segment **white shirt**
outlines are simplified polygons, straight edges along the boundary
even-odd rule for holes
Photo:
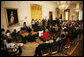
[[[8,36],[10,36],[10,33],[5,34]]]
[[[41,23],[41,20],[39,20],[39,23]]]
[[[7,43],[6,46],[8,48],[14,48],[15,46],[15,44],[13,43]]]
[[[17,48],[14,43],[6,43],[7,50],[8,49],[10,50],[7,51],[11,52],[14,51],[13,52],[17,51],[18,46]],[[12,50],[9,49],[12,48],[14,49]]]
[[[34,20],[33,22],[32,20],[32,24],[35,24]]]
[[[39,31],[39,37],[43,36],[43,31]]]
[[[59,40],[62,40],[58,37],[56,40],[57,43]]]

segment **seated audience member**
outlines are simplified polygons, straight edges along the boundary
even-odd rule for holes
[[[30,33],[32,30],[28,25],[27,31]]]
[[[6,41],[7,41],[6,37],[5,37],[1,35],[1,48],[6,49],[5,44],[6,46]]]
[[[12,35],[12,39],[13,37],[14,41],[18,42],[16,41],[20,41],[17,39],[19,39],[18,36],[19,36],[17,32],[16,33],[16,29],[14,29],[14,30],[11,35]]]
[[[65,48],[69,48],[70,46],[70,35],[68,35],[67,38],[67,45],[66,43]]]
[[[40,27],[42,28],[43,32],[45,32],[45,26]]]
[[[44,40],[42,44],[41,44],[37,47],[36,48],[34,56],[38,56],[36,55],[41,56],[42,56],[41,50],[44,49],[46,48],[44,47],[48,48],[49,47],[49,43],[48,43]]]
[[[1,35],[4,35],[5,37],[5,29],[1,29]]]
[[[21,47],[16,45],[16,44],[13,43],[12,39],[8,39],[6,45],[6,49],[7,47],[8,52],[13,52],[17,53],[17,51],[20,55],[22,52],[22,51]]]
[[[54,33],[55,33],[55,27],[53,25],[51,28],[51,32]]]
[[[49,39],[49,33],[47,29],[46,29],[44,33],[43,34],[43,38],[45,39]]]
[[[39,31],[39,37],[43,36],[43,31]]]
[[[26,21],[25,23],[24,21],[23,28],[25,28],[26,31],[27,28]]]
[[[20,31],[17,32],[18,39],[19,37],[20,42],[22,42],[22,34],[21,36]]]
[[[1,53],[0,55],[3,56],[9,56],[9,55],[6,49],[6,42],[7,44],[6,39],[3,39],[1,42],[1,51],[0,49]],[[2,39],[2,36],[1,37]]]
[[[7,30],[6,32],[6,36],[9,38],[11,38],[11,35],[10,30]]]
[[[58,27],[59,26],[55,25],[55,31],[58,32]]]
[[[14,31],[12,33],[13,36],[16,36],[17,34],[16,29],[14,29]]]

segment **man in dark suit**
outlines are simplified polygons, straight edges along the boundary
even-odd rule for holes
[[[45,26],[45,20],[44,19],[42,20],[43,26]]]

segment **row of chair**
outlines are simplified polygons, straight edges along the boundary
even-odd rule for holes
[[[36,52],[35,55],[43,56],[47,56],[47,55],[51,56],[57,53],[58,51],[58,53],[63,50],[64,47],[66,43],[66,39],[62,40],[60,40],[57,42],[49,43],[41,44],[36,48]]]

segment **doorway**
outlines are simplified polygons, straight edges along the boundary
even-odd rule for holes
[[[53,20],[53,12],[51,11],[49,11],[49,19],[52,20]]]

